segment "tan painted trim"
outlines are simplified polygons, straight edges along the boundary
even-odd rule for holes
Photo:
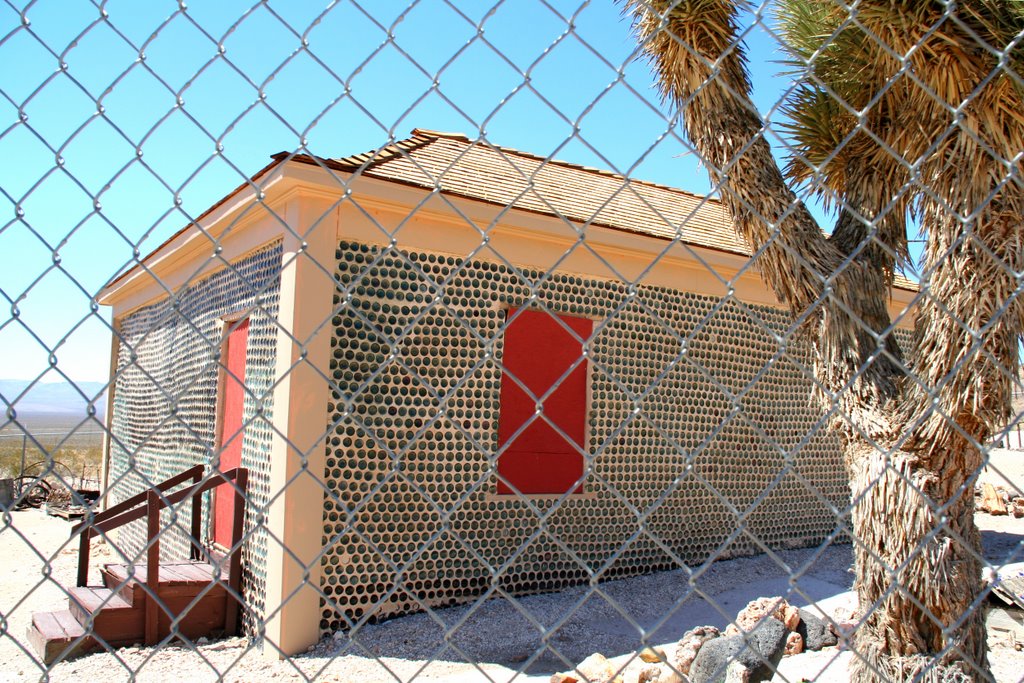
[[[121,316],[168,296],[168,291],[176,292],[191,282],[206,278],[228,267],[225,262],[232,263],[289,233],[284,214],[288,205],[306,198],[337,200],[338,193],[328,194],[316,188],[308,188],[286,177],[274,183],[266,203],[248,207],[226,206],[224,210],[234,209],[230,215],[223,216],[215,212],[210,218],[218,223],[185,231],[168,244],[169,252],[160,254],[151,259],[147,266],[149,271],[138,269],[122,280],[101,292],[99,303],[114,306],[116,314]],[[220,252],[214,254],[212,239],[220,239]]]
[[[99,303],[127,312],[167,295],[167,290],[176,291],[187,282],[204,277],[225,267],[224,261],[230,262],[279,237],[285,229],[282,211],[299,189],[278,170],[274,170],[262,194],[264,200],[259,204],[256,192],[250,189],[231,198],[209,214],[204,220],[181,231],[145,260],[145,268],[138,265],[102,290],[98,298]]]
[[[264,656],[273,659],[302,652],[318,641],[320,633],[320,582],[326,466],[326,408],[330,398],[329,384],[321,374],[329,365],[331,335],[323,333],[323,325],[331,320],[335,283],[332,274],[336,247],[336,229],[327,199],[289,202],[286,212],[288,224],[305,232],[299,236],[287,231],[283,238],[273,413],[274,432],[271,444],[269,486],[274,495],[266,513],[269,536],[267,555]],[[326,274],[317,263],[327,267]]]
[[[670,246],[668,240],[597,226],[582,226],[552,217],[515,210],[505,210],[483,203],[451,196],[442,197],[420,189],[368,178],[353,179],[349,186],[355,199],[339,204],[339,238],[386,246],[394,237],[400,247],[463,257],[476,249],[480,260],[545,270],[552,266],[561,272],[602,280],[635,281],[642,286],[653,286],[717,297],[731,295],[744,303],[784,308],[751,265],[747,256],[680,243]],[[893,288],[889,308],[894,320],[913,304],[914,292]],[[904,316],[897,327],[913,328],[913,315]],[[585,239],[581,244],[576,230],[584,232]],[[568,250],[576,248],[570,258],[562,259]]]
[[[230,196],[200,221],[202,227],[180,232],[146,261],[151,274],[139,266],[101,292],[100,303],[114,305],[118,316],[161,297],[192,280],[224,267],[220,259],[213,259],[211,238],[221,238],[221,256],[230,261],[280,236],[286,229],[270,212],[280,215],[283,205],[302,197],[329,201],[340,219],[338,237],[387,246],[395,236],[398,246],[463,256],[476,249],[481,260],[500,262],[543,270],[557,263],[558,271],[609,280],[633,280],[645,273],[637,283],[718,297],[732,294],[745,303],[782,307],[744,255],[679,243],[663,256],[668,240],[595,225],[583,225],[540,214],[503,207],[415,187],[291,161],[275,167],[261,181],[262,190],[243,189]],[[894,288],[889,307],[894,320],[913,303],[915,292]],[[578,246],[577,230],[585,232],[585,243],[598,257]],[[913,327],[913,315],[908,315],[897,326],[906,329]],[[560,257],[576,245],[576,253],[563,261]],[[255,204],[259,193],[264,203]]]
[[[200,253],[206,260],[213,254],[213,240],[220,238],[222,242],[221,256],[231,261],[228,244],[241,234],[250,231],[251,227],[269,207],[275,210],[277,203],[268,196],[281,181],[281,173],[276,171],[266,179],[263,204],[257,203],[257,193],[251,189],[240,192],[223,203],[203,220],[183,230],[153,253],[146,257],[145,268],[138,265],[106,287],[101,291],[97,301],[102,304],[121,304],[128,296],[136,296],[139,290],[149,290],[160,286],[152,280],[158,276],[161,280],[172,278],[188,264],[196,260]],[[174,286],[168,281],[168,288],[174,290]]]
[[[107,389],[106,410],[104,418],[105,429],[103,434],[101,469],[100,478],[101,482],[100,491],[100,506],[103,511],[110,507],[109,495],[110,491],[109,484],[111,453],[111,436],[116,384],[116,376],[120,342],[121,318],[112,318],[112,329],[108,376],[110,380]]]

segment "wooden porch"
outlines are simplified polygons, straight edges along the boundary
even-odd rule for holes
[[[71,533],[80,535],[78,585],[65,589],[68,595],[67,608],[33,614],[28,638],[45,665],[89,652],[111,649],[136,643],[155,644],[169,638],[195,638],[236,634],[238,627],[241,566],[240,559],[248,471],[243,468],[204,476],[203,466],[194,467],[75,526]],[[147,518],[146,563],[132,565],[108,563],[101,570],[102,586],[87,586],[90,538],[141,518]],[[226,484],[234,489],[230,553],[211,551],[201,545],[201,496],[204,492]],[[160,563],[160,511],[189,499],[192,507],[191,549],[189,558]],[[178,490],[173,490],[187,482],[192,484]]]

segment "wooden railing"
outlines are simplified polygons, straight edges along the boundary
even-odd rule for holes
[[[225,634],[234,635],[237,629],[239,603],[236,598],[240,591],[241,563],[240,541],[242,537],[248,476],[248,469],[237,468],[224,473],[214,472],[204,481],[204,466],[197,465],[93,516],[72,528],[72,535],[80,533],[78,576],[78,586],[85,586],[88,580],[90,545],[92,537],[109,532],[123,525],[147,517],[147,549],[144,614],[146,644],[157,643],[159,608],[155,599],[159,584],[160,552],[160,512],[190,497],[192,505],[190,537],[190,559],[199,560],[202,554],[201,529],[201,494],[222,485],[233,485],[235,489],[233,512],[231,542],[228,552],[229,571],[225,623]],[[172,489],[188,481],[193,483],[182,489],[168,493]]]

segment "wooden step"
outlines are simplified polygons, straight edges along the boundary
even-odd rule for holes
[[[123,600],[129,604],[136,605],[143,599],[141,585],[145,580],[145,572],[138,567],[133,568],[134,574],[129,574],[128,565],[109,564],[101,568],[101,576],[104,586],[113,591]],[[131,576],[138,577],[138,579],[130,578]]]
[[[131,642],[138,640],[144,629],[144,618],[141,606],[131,604],[106,587],[75,587],[68,589],[70,613],[97,638],[105,641],[109,644]]]
[[[159,570],[160,595],[170,595],[174,596],[189,595],[194,596],[205,589],[207,585],[216,581],[217,577],[216,568],[211,563],[186,561],[161,564]],[[147,566],[143,564],[132,565],[116,564],[106,564],[101,571],[106,586],[121,593],[122,599],[134,604],[133,598],[141,595],[139,591],[146,580]],[[220,581],[203,595],[224,595],[228,579],[227,567],[225,566],[219,575]]]
[[[145,586],[146,565],[107,564],[101,571],[106,586],[68,588],[69,609],[34,613],[32,623],[28,630],[28,638],[46,665],[90,651],[119,647],[145,641],[145,609],[150,591]],[[202,637],[220,637],[227,626],[227,567],[220,572],[210,563],[184,561],[161,564],[159,572],[160,581],[156,589],[158,638],[163,639],[171,633],[171,623],[175,621],[174,633],[192,640]]]
[[[33,614],[31,624],[27,630],[27,638],[45,665],[49,665],[59,660],[64,660],[97,648],[97,643],[92,637],[86,635],[86,631],[68,609],[54,612],[38,612]]]
[[[164,607],[158,606],[158,631],[161,638],[169,634],[172,617],[181,617],[176,631],[190,638],[217,635],[225,629],[227,570],[221,573],[222,578],[220,582],[215,581],[216,568],[208,563],[185,561],[161,564],[159,572],[160,581],[157,594]],[[116,592],[119,598],[141,608],[148,592],[144,587],[147,565],[108,564],[103,568],[102,573],[106,587]]]

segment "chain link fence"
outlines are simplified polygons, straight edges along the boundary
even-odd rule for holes
[[[1015,0],[890,2],[825,0],[581,2],[577,0],[144,3],[43,1],[0,6],[0,204],[2,440],[7,479],[0,481],[0,680],[171,679],[678,681],[1018,681],[1024,661],[1024,462],[1015,445],[1021,329],[1024,5]],[[24,508],[45,483],[65,505]]]

